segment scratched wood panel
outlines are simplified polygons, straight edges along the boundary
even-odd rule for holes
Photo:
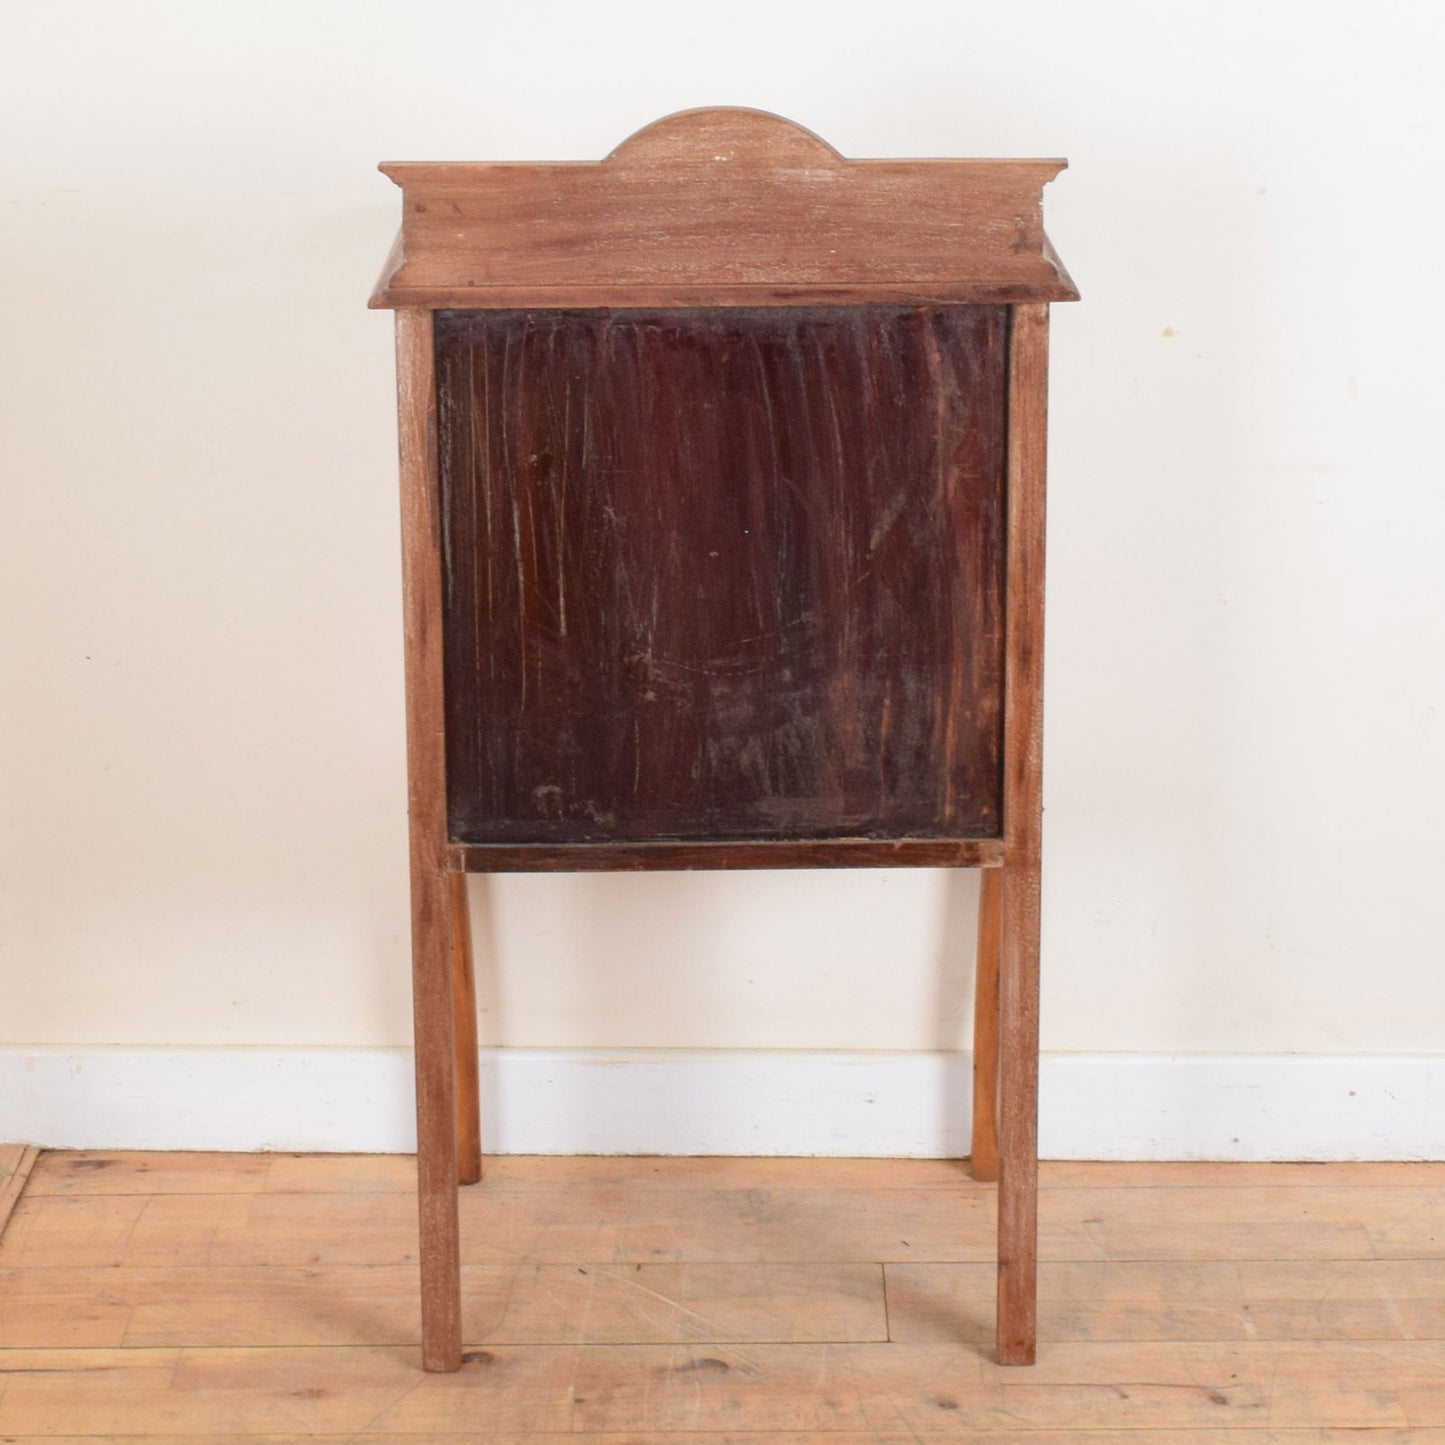
[[[413,1156],[377,1154],[222,1154],[128,1151],[53,1151],[40,1155],[25,1191],[28,1197],[59,1194],[175,1194],[413,1192],[416,1182]],[[966,1161],[951,1159],[883,1159],[708,1157],[547,1156],[497,1155],[488,1160],[488,1192],[563,1184],[625,1183],[629,1188],[712,1189],[721,1187],[880,1190],[968,1187],[972,1182]],[[1445,1162],[1261,1163],[1043,1161],[1039,1181],[1044,1190],[1300,1188],[1445,1191]],[[1212,1206],[1202,1201],[1190,1211],[1208,1216]]]
[[[1374,1340],[1445,1339],[1445,1260],[1198,1260],[1145,1261],[1044,1261],[1039,1276],[1039,1328],[1041,1340],[1120,1341]],[[993,1330],[994,1276],[988,1264],[886,1264],[889,1338],[906,1343],[965,1341],[986,1348]]]
[[[1214,1426],[1203,1441],[1199,1429],[1092,1430],[1056,1429],[954,1431],[952,1438],[965,1438],[969,1445],[1008,1445],[1023,1439],[1035,1445],[1213,1445],[1217,1442],[1240,1442],[1244,1445],[1445,1445],[1445,1429],[1394,1428],[1234,1427]],[[737,1432],[728,1429],[691,1431],[684,1436],[689,1445],[920,1445],[918,1431],[860,1430]],[[563,1432],[489,1433],[486,1445],[678,1445],[676,1432]],[[127,1433],[57,1436],[47,1435],[6,1435],[5,1445],[104,1445],[137,1445],[157,1438]],[[185,1445],[296,1445],[296,1434],[188,1434]],[[429,1431],[425,1436],[426,1445],[477,1445],[474,1431]],[[306,1432],[306,1445],[357,1445],[357,1434],[315,1434]],[[374,1443],[395,1440],[418,1445],[417,1439],[368,1431],[363,1438]]]
[[[949,1437],[990,1445],[1021,1438],[1075,1445],[1183,1445],[1214,1440],[1273,1445],[1437,1445],[1445,1439],[1445,1269],[1438,1246],[1444,1202],[1440,1165],[1046,1165],[1039,1365],[1003,1370],[987,1359],[993,1283],[989,1191],[945,1161],[509,1159],[500,1177],[464,1195],[465,1237],[478,1257],[516,1251],[515,1263],[469,1266],[465,1286],[467,1352],[458,1377],[417,1372],[416,1216],[394,1159],[47,1153],[41,1159],[0,1253],[0,1437],[10,1440],[246,1442],[343,1439],[538,1441],[596,1438],[617,1445],[818,1445],[841,1438],[876,1445]],[[952,1228],[980,1246],[971,1263],[916,1263],[949,1249]],[[1166,1257],[1110,1260],[1107,1253],[1128,1239]],[[1334,1231],[1355,1231],[1354,1258],[1328,1259]],[[1210,1257],[1199,1236],[1253,1251],[1234,1260]],[[601,1263],[597,1250],[638,1249],[636,1264]],[[1383,1259],[1381,1245],[1410,1242],[1417,1257]],[[716,1251],[763,1248],[748,1265]]]
[[[415,1265],[292,1268],[255,1265],[239,1267],[70,1268],[0,1270],[0,1349],[183,1346],[227,1347],[417,1345],[421,1335]],[[682,1342],[689,1341],[885,1341],[888,1337],[881,1266],[870,1263],[694,1263],[602,1265],[595,1263],[469,1267],[462,1270],[463,1338],[473,1344]]]
[[[264,1187],[276,1160],[291,1156],[234,1153],[107,1150],[82,1151],[52,1150],[39,1156],[25,1191],[30,1198],[59,1194],[130,1194],[153,1195],[193,1193],[205,1194],[254,1192]],[[398,1187],[415,1190],[415,1158],[409,1156],[362,1156],[368,1158],[394,1160]]]
[[[448,798],[451,836],[459,842],[559,844],[661,840],[988,838],[1000,835],[1006,310],[996,306],[578,312],[444,311],[436,319],[441,474],[445,517]]]
[[[955,1431],[952,1438],[965,1437],[969,1445],[1009,1445],[1023,1439],[1035,1445],[1212,1445],[1216,1442],[1242,1442],[1246,1445],[1445,1445],[1445,1428],[1366,1428],[1264,1427],[1223,1425],[1212,1428],[1203,1441],[1199,1429],[1081,1430],[1070,1427],[1054,1429]],[[920,1445],[919,1432],[869,1428],[860,1430],[737,1432],[725,1429],[686,1432],[687,1445]],[[487,1445],[678,1445],[678,1434],[629,1430],[621,1432],[508,1432],[488,1434]],[[137,1445],[157,1438],[129,1433],[46,1435],[6,1435],[5,1445],[104,1445]],[[185,1445],[296,1445],[296,1434],[188,1434]],[[477,1445],[474,1431],[427,1431],[425,1445]],[[304,1437],[307,1445],[357,1445],[357,1434],[308,1433]],[[418,1445],[417,1439],[368,1431],[363,1438],[369,1441],[406,1440],[406,1445]]]
[[[462,1271],[463,1337],[471,1344],[797,1341],[955,1343],[988,1353],[993,1341],[994,1270],[991,1264],[693,1263],[678,1264],[468,1266]],[[414,1265],[302,1267],[243,1266],[0,1269],[0,1348],[208,1347],[417,1344],[420,1324]],[[1040,1339],[1049,1341],[1445,1340],[1445,1260],[1121,1261],[1044,1262],[1040,1275]]]
[[[879,1190],[833,1183],[821,1172],[817,1187],[772,1190],[762,1187],[673,1188],[561,1179],[527,1188],[462,1190],[462,1255],[471,1264],[828,1261],[988,1262],[995,1254],[996,1191],[980,1185]],[[408,1263],[416,1257],[414,1201],[404,1193],[259,1193],[235,1195],[25,1196],[0,1241],[0,1267],[325,1266]],[[1240,1188],[1229,1190],[1107,1188],[1044,1190],[1040,1216],[1041,1257],[1054,1260],[1435,1259],[1445,1221],[1445,1192],[1431,1189]]]
[[[488,1441],[505,1432],[655,1432],[674,1439],[694,1432],[849,1431],[873,1440],[897,1430],[975,1440],[977,1431],[1107,1430],[1126,1420],[1133,1429],[1193,1429],[1201,1440],[1230,1438],[1224,1431],[1275,1428],[1438,1428],[1445,1423],[1445,1345],[1438,1342],[1334,1343],[1308,1341],[1234,1344],[1057,1344],[1030,1370],[1005,1370],[956,1345],[853,1344],[513,1346],[468,1349],[459,1374],[419,1378],[413,1351],[390,1348],[165,1349],[9,1351],[0,1362],[0,1434],[84,1435],[118,1431],[190,1438],[224,1425],[233,1433],[356,1431],[368,1438],[465,1430]]]

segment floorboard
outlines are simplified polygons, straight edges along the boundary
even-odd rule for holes
[[[463,1192],[465,1369],[454,1377],[419,1372],[412,1160],[385,1156],[45,1153],[0,1147],[0,1184],[11,1180],[15,1206],[0,1238],[0,1439],[11,1442],[185,1440],[190,1445],[488,1440],[491,1445],[655,1445],[687,1439],[701,1445],[894,1445],[929,1438],[1064,1445],[1346,1445],[1445,1445],[1445,1168],[1439,1165],[1046,1164],[1042,1181],[1039,1364],[1005,1371],[992,1364],[994,1195],[953,1161],[493,1158],[484,1184]]]
[[[2,1233],[22,1193],[25,1189],[40,1152],[33,1146],[13,1144],[0,1146],[0,1233]]]

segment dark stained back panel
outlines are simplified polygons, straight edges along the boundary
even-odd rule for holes
[[[1001,793],[1006,307],[957,306],[629,311],[438,311],[436,329],[446,582],[445,663],[448,798],[451,838],[470,843],[999,836]]]

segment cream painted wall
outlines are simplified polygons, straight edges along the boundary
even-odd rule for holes
[[[792,115],[852,155],[1068,155],[1074,164],[1047,196],[1048,226],[1087,298],[1056,310],[1051,538],[1044,1046],[1058,1051],[1438,1051],[1445,1008],[1444,570],[1445,476],[1438,436],[1442,371],[1440,10],[1424,3],[779,3],[73,3],[5,5],[0,104],[4,335],[0,364],[5,805],[0,1043],[404,1044],[409,1034],[397,539],[389,318],[363,309],[398,219],[398,193],[372,169],[380,158],[593,158],[660,113],[706,103],[752,104]],[[511,879],[495,884],[481,919],[485,1042],[517,1045],[934,1049],[963,1043],[968,1028],[973,877],[903,873]]]

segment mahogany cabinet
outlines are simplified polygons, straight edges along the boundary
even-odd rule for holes
[[[812,133],[765,112],[715,108],[673,115],[637,133],[600,163],[383,165],[404,192],[404,224],[371,304],[397,311],[424,1366],[456,1370],[461,1354],[457,1186],[480,1179],[476,1021],[464,879],[468,871],[968,865],[981,868],[972,1171],[1000,1182],[998,1360],[1027,1364],[1035,1349],[1037,1039],[1046,351],[1049,303],[1078,296],[1041,229],[1041,190],[1064,162],[1008,160],[847,161]]]

